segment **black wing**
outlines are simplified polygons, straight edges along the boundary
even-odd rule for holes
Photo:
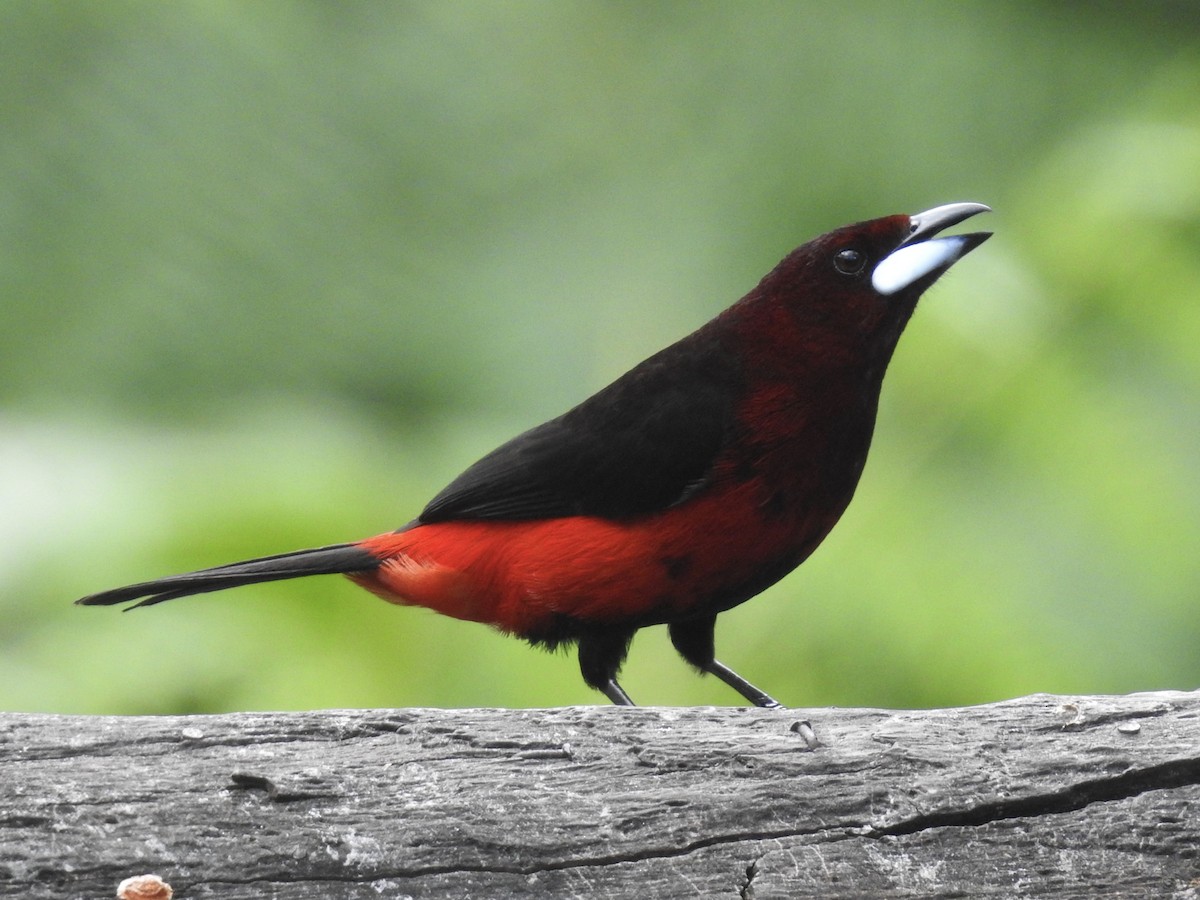
[[[468,468],[429,503],[417,521],[427,523],[458,519],[524,519],[581,516],[620,518],[653,512],[680,503],[705,484],[714,461],[731,433],[741,372],[734,355],[724,348],[715,329],[704,328],[653,356],[572,410],[507,442]]]

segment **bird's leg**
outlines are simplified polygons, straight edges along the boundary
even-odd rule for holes
[[[730,668],[714,658],[702,667],[704,671],[716,676],[727,684],[756,706],[764,708],[782,708],[782,704],[754,685],[743,678]]]
[[[610,629],[591,630],[580,638],[578,644],[579,664],[584,681],[590,686],[604,693],[614,704],[622,706],[635,706],[633,702],[617,682],[616,677],[627,654],[634,633],[633,629]]]
[[[613,704],[621,706],[636,706],[636,705],[618,683],[615,679],[611,679],[599,689],[611,700]]]
[[[673,645],[686,661],[701,671],[715,676],[730,686],[755,706],[766,708],[782,708],[781,704],[769,695],[749,682],[727,666],[715,659],[714,633],[716,616],[670,623],[668,629]]]

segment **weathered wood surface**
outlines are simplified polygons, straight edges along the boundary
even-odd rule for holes
[[[178,900],[198,898],[721,897],[1179,897],[1200,897],[1200,693],[1151,693],[1121,697],[1033,697],[973,708],[926,711],[565,708],[552,710],[384,710],[146,718],[0,714],[0,897],[105,899],[126,876],[155,871],[173,885]]]

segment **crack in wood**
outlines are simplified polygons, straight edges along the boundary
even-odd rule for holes
[[[246,791],[255,790],[263,792],[272,803],[287,803],[323,799],[335,799],[340,796],[334,791],[322,791],[286,789],[265,776],[242,772],[233,772],[230,776],[233,788]]]
[[[485,864],[464,863],[440,866],[425,866],[341,876],[324,872],[320,877],[288,878],[283,873],[261,874],[245,881],[226,878],[184,884],[184,887],[273,883],[283,884],[297,882],[309,884],[322,882],[367,884],[453,875],[509,875],[527,877],[578,869],[585,869],[681,858],[702,850],[729,844],[748,843],[818,836],[832,831],[827,828],[815,829],[785,829],[716,835],[675,847],[648,848],[633,852],[573,858],[525,865]],[[833,836],[831,840],[844,840],[862,835],[847,832]],[[747,878],[752,867],[757,875],[760,856],[746,869]]]
[[[744,874],[744,879],[739,887],[739,894],[740,900],[754,900],[754,889],[753,884],[758,874],[759,866],[764,855],[760,854],[746,866]]]
[[[1143,768],[1133,769],[1115,776],[1080,782],[1059,791],[1006,800],[982,803],[965,809],[946,808],[912,817],[888,826],[872,828],[863,833],[873,838],[904,836],[942,827],[978,827],[1006,819],[1027,818],[1073,812],[1095,803],[1120,801],[1153,791],[1200,785],[1200,758],[1186,758]]]
[[[1147,709],[1129,710],[1118,710],[1102,713],[1086,712],[1076,704],[1068,703],[1061,707],[1062,711],[1075,713],[1076,718],[1062,724],[1048,724],[1037,729],[1038,733],[1068,733],[1089,731],[1115,724],[1145,719],[1154,719],[1164,717],[1176,711],[1169,704],[1161,704]],[[1186,714],[1180,714],[1178,718],[1187,718]]]

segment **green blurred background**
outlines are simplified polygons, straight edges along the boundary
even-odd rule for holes
[[[366,536],[402,525],[453,475],[504,438],[559,412],[734,301],[795,244],[845,222],[965,200],[988,202],[996,236],[926,296],[892,364],[868,472],[844,521],[802,569],[719,622],[720,657],[790,705],[950,705],[1041,691],[1090,693],[1192,687],[1200,683],[1200,13],[1197,3],[889,2],[104,3],[0,4],[0,280],[0,710],[143,713],[316,707],[548,705],[601,702],[579,679],[573,656],[543,654],[482,627],[384,604],[337,578],[311,579],[192,599],[133,614],[72,607],[73,598],[105,587],[232,560]],[[637,638],[622,681],[636,700],[656,704],[738,704],[739,698],[715,680],[694,677],[655,628]]]

